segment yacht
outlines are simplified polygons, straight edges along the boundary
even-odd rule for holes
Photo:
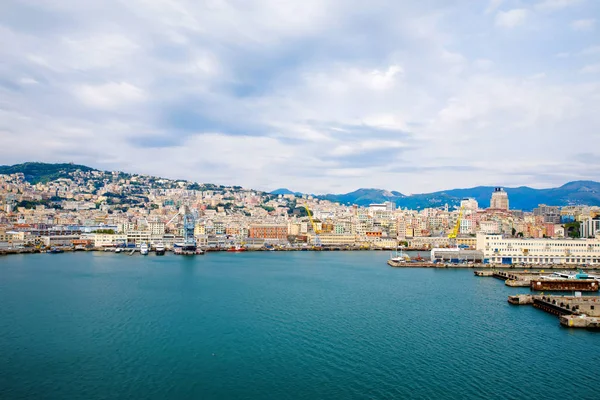
[[[140,248],[140,253],[143,255],[148,255],[149,249],[147,244],[145,243],[143,243]]]
[[[396,263],[404,263],[410,261],[410,257],[404,253],[403,254],[402,249],[399,254],[397,250],[395,256],[392,252],[392,254],[390,254],[390,259],[389,261]]]
[[[155,245],[155,251],[156,255],[164,255],[166,250],[164,244],[160,243],[159,243]]]

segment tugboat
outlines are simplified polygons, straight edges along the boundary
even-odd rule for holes
[[[244,252],[248,250],[244,247],[240,245],[236,245],[228,249],[227,252]]]
[[[141,255],[148,255],[149,251],[148,245],[146,243],[142,243],[141,248],[140,246],[140,251]]]
[[[164,255],[166,250],[164,244],[160,243],[159,243],[155,245],[155,253],[157,256]]]

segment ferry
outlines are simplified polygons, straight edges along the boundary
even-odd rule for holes
[[[148,245],[146,243],[142,243],[141,247],[140,248],[140,253],[143,255],[148,255],[149,251]]]
[[[155,254],[158,255],[164,255],[166,251],[164,244],[160,243],[159,243],[155,245]]]

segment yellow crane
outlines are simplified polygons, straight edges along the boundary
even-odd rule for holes
[[[451,232],[449,233],[448,238],[451,239],[456,239],[460,231],[460,225],[462,218],[464,210],[464,207],[461,206],[457,220],[455,225]]]
[[[321,246],[321,242],[319,236],[319,234],[322,232],[318,229],[317,225],[314,220],[311,212],[307,204],[303,205],[307,213],[310,222],[313,228],[313,230],[315,234],[315,245],[317,246]]]

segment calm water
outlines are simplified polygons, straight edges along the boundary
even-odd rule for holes
[[[365,252],[347,253],[275,253],[211,254],[197,258],[116,255],[107,253],[9,256],[0,259],[0,396],[4,399],[299,399],[399,398],[598,399],[597,380],[600,369],[600,334],[561,328],[556,317],[529,307],[515,307],[507,304],[507,294],[527,291],[522,288],[508,288],[493,278],[475,278],[470,270],[394,269],[384,264],[389,254]]]

